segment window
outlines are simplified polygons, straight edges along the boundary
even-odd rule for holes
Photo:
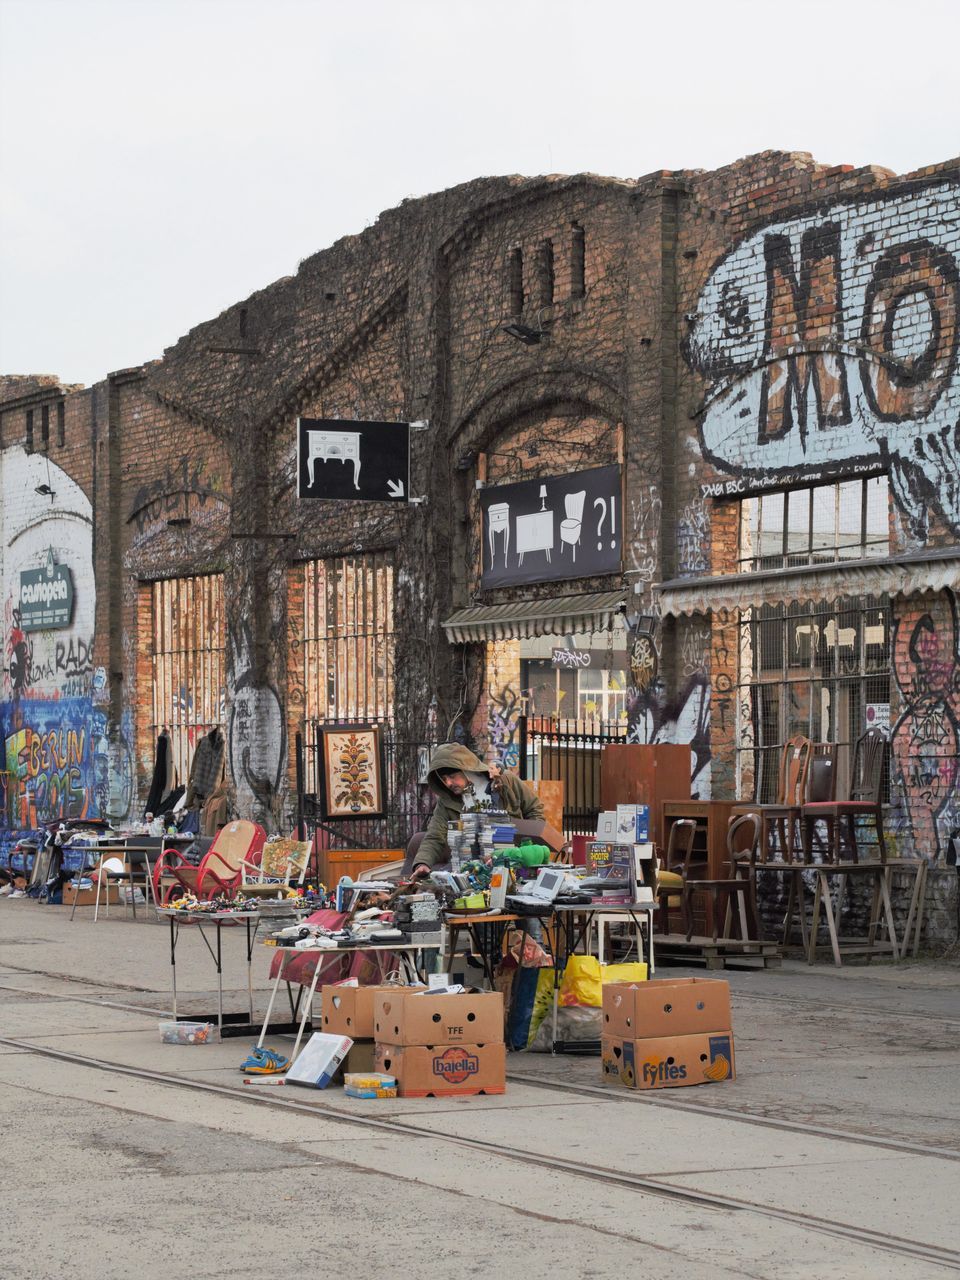
[[[26,435],[25,448],[27,453],[32,453],[34,449],[34,411],[30,409],[26,411]]]
[[[507,269],[508,313],[515,318],[522,315],[524,307],[523,264],[523,249],[515,246],[511,251],[508,258]]]
[[[838,794],[843,794],[855,742],[868,726],[868,707],[880,724],[889,716],[890,686],[890,607],[887,598],[843,598],[817,604],[764,606],[740,614],[740,669],[737,777],[740,795],[750,797],[757,779],[756,799],[767,804],[776,800],[780,748],[788,738],[801,733],[815,742],[829,742],[838,746]]]
[[[575,224],[572,228],[571,241],[571,298],[581,298],[585,296],[585,233],[583,228]]]
[[[588,668],[578,671],[578,698],[577,715],[578,719],[599,721],[609,723],[627,719],[625,674],[620,671],[611,671],[601,668]]]
[[[57,441],[58,447],[64,447],[65,443],[65,402],[61,399],[57,404]]]
[[[552,306],[554,299],[555,278],[553,241],[547,240],[541,244],[538,255],[538,276],[539,306],[544,307]]]
[[[356,722],[388,722],[392,713],[394,670],[393,564],[389,555],[376,553],[307,562],[304,566],[304,634],[303,651],[306,735],[304,752],[315,752],[317,726],[323,723]]]
[[[152,730],[156,735],[166,726],[170,734],[172,757],[178,780],[185,785],[197,741],[215,727],[224,725],[226,696],[225,671],[225,616],[222,574],[162,580],[152,584],[151,660],[152,676]]]
[[[45,452],[49,450],[50,436],[50,412],[49,405],[43,405],[41,408],[41,440],[42,448]]]
[[[887,476],[877,476],[824,485],[769,493],[743,499],[741,503],[740,536],[738,571],[750,572],[889,555],[889,509]]]

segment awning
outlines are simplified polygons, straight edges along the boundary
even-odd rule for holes
[[[729,610],[829,600],[845,596],[906,596],[940,591],[946,588],[960,590],[960,546],[894,557],[808,566],[741,574],[673,580],[662,584],[658,590],[662,614],[668,616],[702,614],[724,608]]]
[[[622,589],[617,591],[574,595],[489,605],[477,605],[458,610],[442,623],[450,643],[472,643],[495,640],[525,639],[545,635],[564,636],[579,632],[601,631],[612,628],[615,617],[627,600],[627,592]]]

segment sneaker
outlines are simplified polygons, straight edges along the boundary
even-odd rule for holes
[[[12,894],[13,888],[12,884],[4,884],[0,889],[0,896],[7,896]]]
[[[21,898],[27,895],[23,889],[14,889],[7,895],[13,898]]]
[[[248,1057],[241,1065],[241,1070],[247,1074],[265,1075],[280,1074],[286,1071],[290,1065],[289,1059],[278,1053],[265,1047],[254,1047]]]

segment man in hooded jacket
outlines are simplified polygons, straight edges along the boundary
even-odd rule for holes
[[[413,836],[407,850],[406,869],[412,868],[415,875],[427,875],[432,868],[449,860],[447,841],[447,823],[458,821],[463,808],[463,794],[469,784],[468,773],[480,773],[489,777],[502,809],[513,819],[544,820],[545,814],[541,801],[524,782],[513,774],[501,771],[499,766],[485,764],[470,750],[458,743],[445,743],[438,747],[431,759],[427,780],[430,788],[437,797],[437,803],[425,833]]]

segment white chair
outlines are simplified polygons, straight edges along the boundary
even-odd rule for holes
[[[581,535],[583,510],[586,490],[566,494],[564,500],[565,512],[567,518],[562,521],[560,527],[561,554],[565,543],[571,545],[574,563],[576,559],[576,547]]]

